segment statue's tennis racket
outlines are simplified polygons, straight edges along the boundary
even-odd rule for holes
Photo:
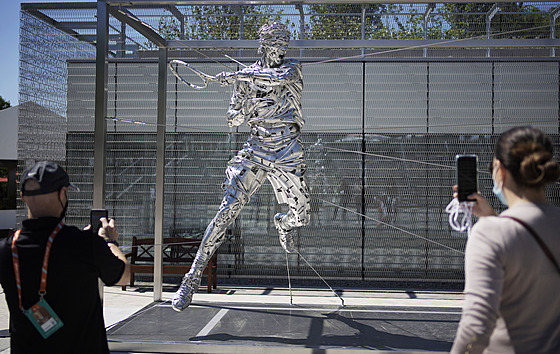
[[[206,74],[193,67],[189,64],[183,61],[179,60],[173,60],[169,63],[169,67],[172,72],[180,81],[189,86],[195,89],[205,89],[210,81],[215,81],[216,77]],[[197,85],[190,82],[186,80],[177,72],[177,68],[179,65],[184,66],[188,68],[198,76],[199,76],[203,83],[202,85]],[[177,64],[174,68],[173,64]]]

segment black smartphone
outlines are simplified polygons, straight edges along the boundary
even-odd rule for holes
[[[458,199],[460,202],[467,201],[474,201],[467,198],[470,194],[478,192],[478,184],[477,161],[477,155],[456,155],[456,176],[457,178],[456,183],[458,187]]]
[[[101,218],[108,218],[108,211],[105,209],[92,209],[90,213],[90,222],[91,228],[94,234],[98,234],[98,232],[102,225],[100,221]]]

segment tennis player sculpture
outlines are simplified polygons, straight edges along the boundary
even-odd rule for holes
[[[289,42],[289,32],[284,24],[277,22],[269,22],[259,29],[260,46],[257,52],[263,56],[255,63],[237,72],[222,72],[214,77],[198,72],[205,81],[216,81],[224,85],[233,85],[233,92],[226,116],[229,127],[238,126],[246,122],[250,128],[250,135],[243,147],[227,164],[223,186],[224,196],[218,211],[208,226],[190,270],[184,277],[181,284],[172,301],[172,307],[179,312],[189,306],[200,284],[202,274],[209,260],[223,242],[226,230],[266,179],[272,184],[278,203],[288,205],[289,211],[285,214],[278,213],[274,217],[274,223],[279,235],[280,242],[285,251],[289,253],[296,252],[293,237],[294,229],[308,224],[310,219],[309,191],[304,176],[306,168],[302,144],[300,140],[300,130],[304,124],[301,105],[303,83],[301,65],[297,60],[284,58]],[[185,81],[191,87],[197,88]]]

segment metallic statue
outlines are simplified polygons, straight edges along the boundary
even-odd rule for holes
[[[262,26],[259,31],[260,47],[257,52],[262,54],[262,59],[238,72],[223,72],[213,77],[204,74],[207,80],[217,81],[223,85],[233,85],[233,92],[226,116],[230,127],[237,126],[247,122],[251,129],[250,135],[243,147],[227,164],[226,175],[223,185],[224,197],[217,213],[206,229],[202,242],[190,270],[184,277],[181,284],[172,301],[172,307],[179,312],[189,306],[200,284],[202,274],[209,260],[223,241],[226,230],[266,179],[272,184],[277,200],[281,204],[288,204],[289,210],[286,215],[278,213],[274,217],[274,224],[279,233],[280,242],[286,253],[296,252],[293,237],[294,228],[308,225],[310,218],[309,190],[304,177],[306,166],[304,162],[300,131],[304,123],[301,105],[303,82],[300,62],[284,58],[289,42],[289,33],[284,23],[272,22]]]

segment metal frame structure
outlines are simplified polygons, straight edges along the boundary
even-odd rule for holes
[[[188,46],[219,48],[233,46],[227,41],[205,41],[205,43],[187,43],[183,40],[168,41],[120,6],[136,6],[167,5],[172,13],[178,12],[174,5],[201,3],[208,4],[222,4],[226,1],[160,1],[156,2],[147,0],[125,1],[114,0],[110,1],[98,0],[98,23],[97,44],[97,56],[96,75],[97,79],[96,92],[96,122],[95,139],[96,143],[94,207],[102,208],[104,203],[105,149],[105,127],[106,105],[107,71],[108,39],[108,12],[120,21],[129,25],[159,47],[158,82],[157,174],[156,191],[155,240],[156,248],[155,255],[154,301],[161,301],[162,277],[162,269],[161,246],[163,239],[163,219],[165,126],[166,108],[166,86],[167,54],[168,48],[180,48]],[[309,48],[313,47],[328,48],[352,48],[361,47],[388,48],[418,46],[424,46],[424,57],[428,46],[447,47],[456,47],[456,43],[442,43],[434,40],[429,41],[426,36],[426,31],[428,16],[435,6],[431,2],[424,14],[424,25],[425,35],[424,40],[418,41],[370,40],[328,41],[317,41],[295,40],[290,44],[295,48]],[[500,8],[496,2],[486,16],[487,32],[487,40],[478,39],[462,41],[461,46],[466,47],[474,46],[479,47],[488,47],[486,56],[490,57],[490,47],[506,47],[514,45],[517,40],[490,40],[490,21]],[[538,39],[525,42],[528,46],[549,46],[553,48],[560,45],[560,40],[553,39]],[[257,46],[256,41],[248,41],[241,39],[234,44],[239,47],[253,48]],[[308,3],[337,3],[333,1],[305,1],[281,1],[299,6]],[[227,1],[229,5],[235,3],[242,4],[246,1]],[[358,1],[354,3],[363,3]]]
[[[318,4],[340,4],[340,1],[328,0],[288,0],[266,1],[232,0],[98,0],[96,4],[90,3],[22,4],[23,9],[44,21],[82,41],[95,45],[96,50],[95,97],[94,187],[93,202],[94,208],[103,208],[105,203],[106,153],[108,67],[109,55],[113,50],[122,52],[126,49],[125,36],[125,27],[129,26],[158,47],[157,163],[156,167],[155,238],[156,252],[154,276],[154,301],[161,301],[162,287],[162,269],[161,246],[163,240],[165,145],[167,78],[167,65],[169,49],[194,48],[257,48],[257,41],[243,39],[243,21],[241,21],[240,40],[219,40],[189,41],[182,39],[167,40],[150,26],[130,12],[127,8],[165,8],[180,21],[182,37],[185,24],[181,19],[181,13],[176,6],[187,5],[241,5],[245,4],[292,5],[299,11],[301,18],[301,29],[303,29],[303,5]],[[369,48],[422,48],[426,57],[428,48],[486,48],[489,57],[491,48],[528,47],[550,48],[551,55],[554,56],[556,48],[560,46],[560,39],[556,39],[555,22],[558,16],[560,5],[551,14],[551,37],[546,39],[491,39],[490,26],[492,18],[500,9],[499,3],[508,2],[504,0],[493,1],[494,5],[486,15],[486,38],[451,40],[446,41],[429,39],[426,34],[428,21],[435,7],[435,1],[404,0],[391,0],[390,3],[401,4],[429,4],[423,15],[424,40],[365,40],[364,21],[362,23],[362,40],[307,40],[303,38],[292,40],[289,47],[298,49],[361,48],[362,50]],[[69,23],[57,22],[43,13],[38,9],[77,9],[80,8],[97,8],[97,23],[84,22],[78,23]],[[121,22],[121,32],[116,36],[121,39],[120,47],[111,46],[109,28],[109,19],[110,15]],[[380,1],[349,0],[344,4],[382,4],[388,2]],[[77,28],[96,28],[96,36],[78,34]],[[465,0],[451,0],[446,3],[465,3]],[[362,18],[365,18],[365,7],[362,7]]]
[[[145,9],[158,8],[168,10],[180,23],[182,36],[184,36],[184,17],[176,6],[221,5],[261,4],[266,5],[292,5],[300,12],[300,35],[303,34],[304,20],[303,5],[320,4],[340,4],[340,1],[326,0],[280,0],[276,1],[218,0],[208,1],[200,0],[178,1],[136,0],[106,0],[98,2],[97,9],[102,4],[110,14],[122,23],[130,26],[139,33],[159,47],[180,49],[189,47],[204,48],[258,48],[256,41],[244,39],[242,33],[240,39],[232,40],[166,40],[152,28],[133,14],[126,8]],[[490,23],[492,19],[500,10],[500,4],[508,2],[503,0],[489,2],[495,5],[485,14],[486,20],[486,35],[475,39],[450,40],[446,41],[428,39],[425,32],[423,39],[415,40],[397,40],[393,39],[375,40],[362,39],[358,40],[308,40],[301,38],[290,41],[290,47],[299,49],[310,48],[407,48],[421,46],[425,48],[493,48],[516,47],[556,47],[560,45],[556,37],[555,23],[560,9],[560,5],[550,12],[551,20],[550,38],[534,39],[491,39]],[[98,36],[79,34],[78,29],[94,29],[99,24],[92,22],[58,22],[39,10],[62,9],[86,9],[95,8],[95,3],[70,3],[23,3],[21,8],[64,32],[82,41],[95,45]],[[423,14],[413,14],[423,16],[423,28],[426,33],[429,17],[436,14],[434,10],[437,2],[429,1],[408,0],[374,1],[355,0],[344,2],[344,4],[359,4],[363,5],[374,4],[428,4]],[[123,29],[118,35],[111,35],[111,39],[126,37],[126,33]],[[444,3],[476,3],[472,1],[447,1]],[[362,17],[365,17],[365,7],[362,7]],[[117,46],[111,46],[110,50],[118,50]],[[362,21],[362,38],[365,35]],[[548,0],[541,1],[554,3]]]

